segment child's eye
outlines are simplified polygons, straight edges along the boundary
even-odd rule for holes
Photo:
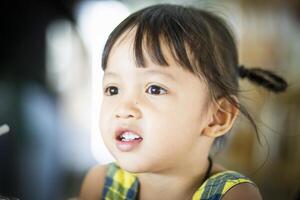
[[[147,93],[155,95],[159,95],[166,94],[167,92],[165,89],[156,85],[152,85],[148,87],[146,91]]]
[[[114,86],[110,86],[106,88],[105,87],[104,93],[105,95],[110,96],[118,94],[118,88]]]

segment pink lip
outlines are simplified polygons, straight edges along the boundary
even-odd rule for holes
[[[119,150],[123,152],[128,152],[136,148],[141,143],[143,139],[141,137],[140,139],[129,141],[124,141],[116,140],[116,145]]]
[[[116,130],[115,134],[116,146],[120,151],[124,152],[128,152],[132,150],[138,146],[143,140],[143,138],[141,136],[140,131],[136,130],[137,129],[125,128],[120,127]],[[141,138],[130,141],[121,141],[120,139],[120,135],[125,132],[128,132],[132,132],[137,135],[141,137]]]

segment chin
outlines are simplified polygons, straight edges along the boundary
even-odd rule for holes
[[[150,168],[149,163],[145,163],[140,161],[135,161],[127,159],[117,159],[117,162],[120,167],[125,170],[131,173],[143,173],[151,171],[151,166]]]

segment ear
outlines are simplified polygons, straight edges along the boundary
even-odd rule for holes
[[[228,101],[225,97],[221,97],[223,98],[218,99],[216,103],[213,106],[213,112],[210,114],[212,115],[207,125],[203,130],[202,134],[211,137],[215,138],[225,134],[226,133],[230,130],[237,116],[239,111],[236,105],[234,105]],[[238,103],[238,99],[234,96],[232,96],[234,100]]]

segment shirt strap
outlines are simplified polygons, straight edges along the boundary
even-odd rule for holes
[[[138,190],[138,182],[137,177],[130,173],[123,170],[115,163],[109,163],[108,168],[105,179],[105,183],[103,189],[102,196],[102,200],[110,200],[114,199],[119,200],[134,200],[136,197]]]
[[[212,176],[203,183],[193,196],[192,200],[199,200],[203,199],[208,200],[217,200],[221,199],[222,195],[223,197],[227,191],[233,187],[239,184],[244,183],[250,183],[255,185],[249,178],[237,172],[233,171],[224,171],[226,172],[221,172],[216,174]]]

